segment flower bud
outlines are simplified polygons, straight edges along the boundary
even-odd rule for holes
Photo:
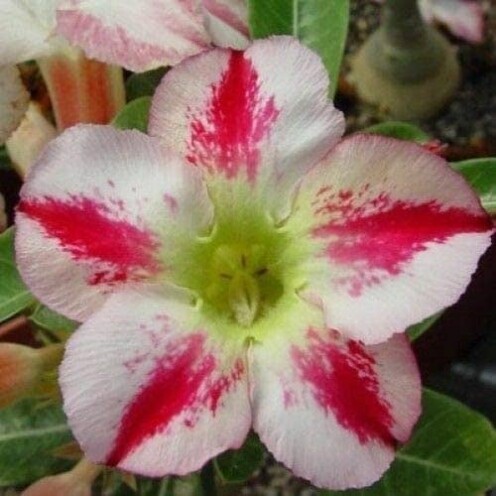
[[[43,385],[45,373],[52,371],[57,367],[61,360],[63,351],[63,347],[57,344],[38,349],[31,348],[23,345],[8,343],[0,343],[0,408],[7,406],[19,400],[32,393],[36,393],[38,388]]]
[[[34,102],[30,102],[28,109],[21,123],[17,129],[9,138],[6,142],[6,147],[9,153],[10,158],[21,177],[25,177],[32,165],[35,161],[46,144],[57,135],[57,131],[53,126],[43,115],[38,105]]]
[[[56,475],[42,478],[27,488],[20,496],[92,496],[91,485],[101,472],[102,468],[94,464],[83,458],[71,471]]]

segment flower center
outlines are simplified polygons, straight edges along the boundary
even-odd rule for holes
[[[281,312],[286,313],[295,298],[295,294],[305,280],[304,262],[308,254],[308,247],[304,238],[297,238],[283,226],[278,226],[267,212],[264,203],[254,194],[252,189],[241,185],[232,194],[232,189],[225,188],[226,194],[218,194],[218,190],[212,191],[212,200],[215,206],[215,219],[210,234],[195,239],[185,238],[173,252],[164,250],[164,261],[169,268],[170,281],[194,292],[198,299],[198,307],[205,318],[215,322],[215,328],[226,337],[238,336],[259,339],[276,326],[275,321]]]
[[[226,307],[232,317],[241,326],[248,327],[271,306],[273,306],[280,295],[282,288],[275,277],[269,270],[266,250],[264,246],[258,244],[250,245],[231,245],[223,244],[215,249],[211,262],[211,281],[206,294],[208,301],[218,307]]]

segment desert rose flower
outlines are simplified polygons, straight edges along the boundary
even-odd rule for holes
[[[278,460],[318,486],[337,489],[366,486],[377,480],[393,460],[397,443],[407,441],[420,412],[420,380],[407,337],[399,331],[458,300],[490,241],[491,223],[469,186],[443,160],[417,145],[382,137],[361,134],[341,141],[344,119],[327,99],[328,76],[318,56],[289,37],[254,42],[245,52],[217,49],[188,59],[168,72],[153,98],[149,135],[99,126],[76,126],[50,143],[24,185],[17,215],[16,249],[20,271],[32,292],[55,311],[84,322],[69,341],[60,372],[65,411],[77,440],[91,460],[151,476],[189,473],[225,449],[241,446],[251,426]]]
[[[244,0],[129,0],[125,2],[118,0],[62,0],[57,11],[57,30],[74,44],[82,47],[89,56],[104,61],[117,64],[133,71],[143,71],[166,65],[175,65],[185,58],[205,50],[213,43],[219,46],[227,46],[235,48],[243,48],[248,44],[247,7]]]

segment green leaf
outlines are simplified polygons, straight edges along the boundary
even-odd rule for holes
[[[417,339],[428,330],[429,330],[432,325],[439,319],[443,312],[439,312],[425,319],[419,323],[409,327],[406,331],[411,341],[415,341]]]
[[[496,157],[489,157],[487,158],[474,159],[453,163],[451,164],[454,169],[462,174],[479,196],[483,206],[490,215],[496,215]]]
[[[146,133],[148,124],[150,105],[151,107],[151,97],[145,96],[132,101],[123,108],[114,119],[112,123],[117,129],[136,129],[142,132]]]
[[[286,34],[294,36],[320,55],[329,74],[331,82],[330,93],[332,97],[336,90],[347,35],[349,16],[349,0],[249,0],[249,21],[252,38],[263,38],[276,34]]]
[[[0,487],[16,485],[26,485],[42,477],[68,469],[73,463],[55,457],[50,454],[56,447],[71,441],[72,437],[60,405],[53,405],[39,408],[35,400],[26,400],[9,408],[0,410]]]
[[[455,400],[435,392],[425,389],[423,399],[423,414],[410,442],[398,452],[392,467],[381,480],[370,488],[340,492],[322,491],[322,496],[463,496],[480,496],[483,492],[496,484],[496,432],[488,420]]]
[[[174,496],[173,487],[174,480],[172,478],[168,478],[159,480],[140,478],[138,481],[138,488],[136,496]]]
[[[36,301],[24,284],[15,265],[14,248],[14,230],[11,228],[0,234],[0,322],[9,318],[21,311],[34,304]]]
[[[152,96],[154,93],[156,88],[167,71],[166,67],[161,67],[159,68],[141,73],[136,73],[129,76],[125,83],[127,99],[129,102],[144,96]]]
[[[39,304],[33,313],[29,318],[33,323],[41,328],[46,330],[67,333],[71,333],[78,327],[79,323],[71,320],[51,310],[43,305]]]
[[[371,126],[362,131],[371,134],[376,134],[414,142],[422,144],[427,142],[431,139],[429,135],[415,125],[398,121],[390,121]]]
[[[223,482],[228,483],[241,483],[247,481],[253,474],[253,472],[259,468],[263,461],[265,450],[258,437],[254,434],[250,434],[242,447],[238,450],[229,450],[217,457],[214,462],[217,473]]]

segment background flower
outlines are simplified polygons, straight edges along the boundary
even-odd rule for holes
[[[167,65],[175,65],[186,57],[196,54],[208,48],[212,42],[219,45],[243,48],[247,42],[248,29],[246,24],[247,8],[242,0],[132,0],[124,3],[118,0],[62,0],[57,11],[57,31],[74,44],[82,47],[89,56],[110,63],[118,64],[133,71],[141,71]]]

